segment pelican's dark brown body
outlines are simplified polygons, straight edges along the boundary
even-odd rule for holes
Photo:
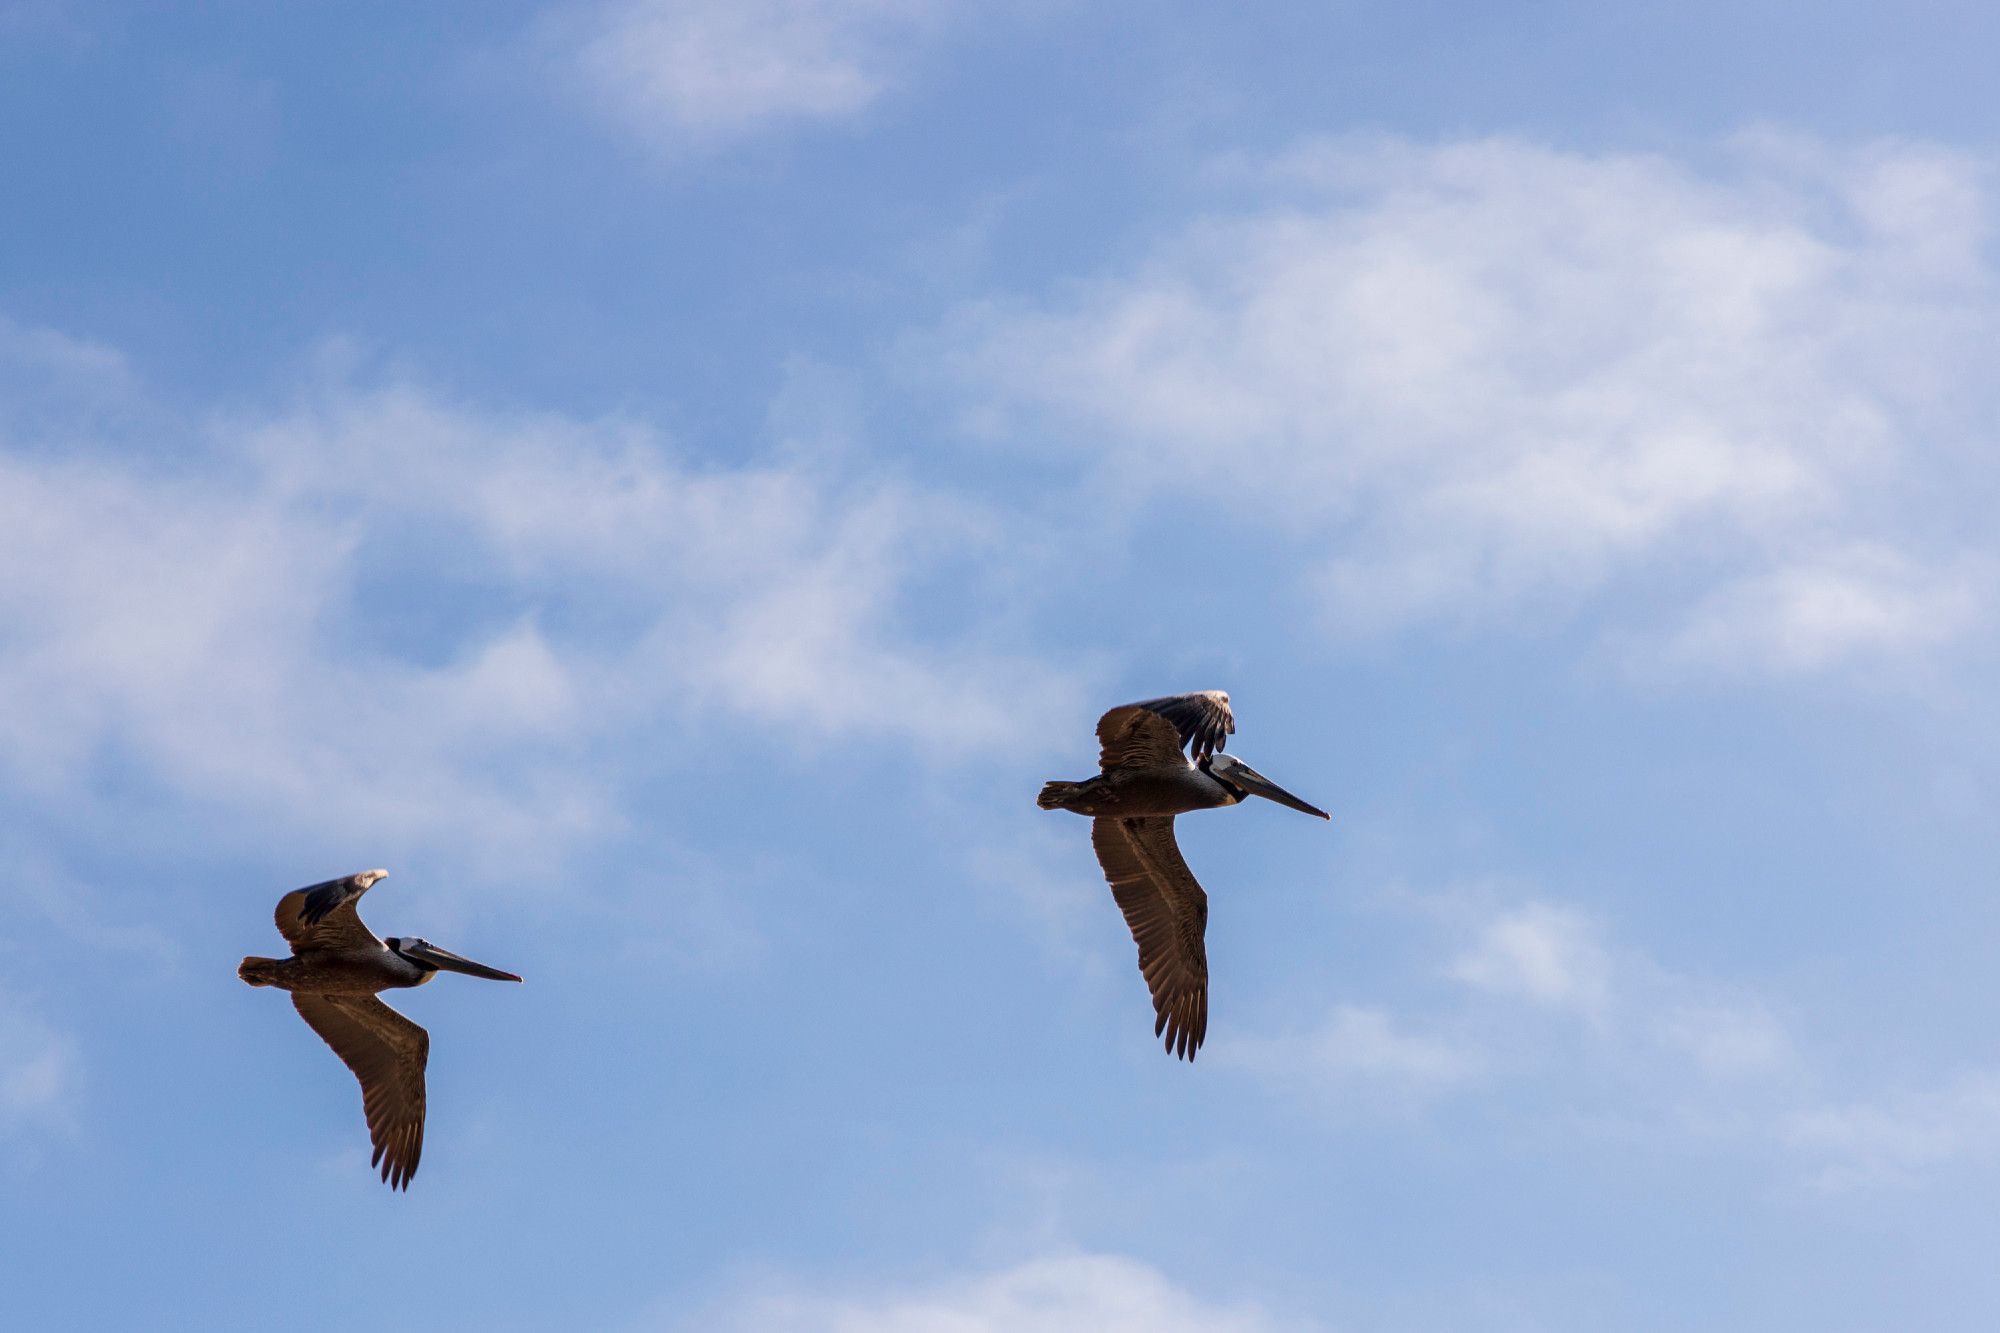
[[[343,952],[317,950],[285,960],[246,956],[239,968],[239,977],[252,985],[278,987],[295,993],[371,995],[387,989],[407,988],[421,985],[435,977],[436,971],[422,969],[379,945],[374,950]]]
[[[1090,817],[1109,816],[1131,817],[1166,816],[1236,804],[1243,794],[1222,784],[1205,770],[1182,762],[1178,767],[1115,769],[1080,783],[1053,781],[1046,784],[1037,800],[1044,809],[1062,809]]]

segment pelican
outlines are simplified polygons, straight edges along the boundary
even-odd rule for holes
[[[275,913],[276,927],[293,949],[291,959],[244,958],[238,976],[252,986],[274,986],[290,991],[296,1011],[352,1071],[360,1084],[373,1148],[372,1163],[392,1189],[406,1189],[421,1157],[426,1104],[425,1077],[429,1040],[427,1032],[376,998],[380,990],[421,986],[443,969],[489,979],[519,982],[523,978],[472,961],[413,937],[378,939],[358,917],[357,900],[389,872],[375,869],[291,891],[280,899]]]
[[[1236,726],[1227,692],[1207,691],[1160,698],[1110,709],[1098,722],[1101,775],[1082,782],[1050,781],[1039,794],[1038,805],[1093,817],[1092,841],[1098,859],[1138,947],[1138,964],[1151,992],[1156,1015],[1155,1031],[1170,1052],[1191,1062],[1206,1036],[1208,979],[1204,942],[1208,898],[1184,861],[1173,835],[1174,816],[1194,810],[1234,806],[1252,794],[1327,820],[1331,816],[1278,786],[1223,749]]]

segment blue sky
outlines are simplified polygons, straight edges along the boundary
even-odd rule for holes
[[[0,1321],[50,1327],[558,1327],[629,1331],[1990,1329],[1999,1306],[2000,1056],[1995,1056],[1996,502],[1993,11],[1971,4],[1089,5],[850,0],[196,7],[0,2],[0,841]],[[1168,1060],[1082,822],[1034,809],[1040,782],[1090,771],[1094,717],[1122,700],[1206,687],[1233,693],[1242,755],[1335,816],[1331,827],[1267,806],[1183,819],[1181,845],[1212,895],[1213,1024],[1198,1064]],[[367,919],[526,975],[518,989],[449,978],[395,1002],[434,1035],[428,1152],[407,1196],[373,1179],[354,1084],[280,999],[234,978],[287,888],[381,864]]]

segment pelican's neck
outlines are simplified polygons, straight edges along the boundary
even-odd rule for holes
[[[1195,764],[1199,772],[1221,790],[1223,798],[1220,804],[1231,805],[1241,803],[1249,793],[1235,786],[1215,773],[1208,758],[1204,757]]]
[[[419,962],[406,956],[392,946],[388,951],[401,978],[400,985],[404,987],[416,987],[427,983],[437,975],[438,969]]]

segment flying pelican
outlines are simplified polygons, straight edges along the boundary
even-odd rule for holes
[[[1082,782],[1048,781],[1037,798],[1041,808],[1067,810],[1093,818],[1092,842],[1101,866],[1138,947],[1140,969],[1151,991],[1156,1015],[1155,1031],[1169,1051],[1191,1062],[1205,1037],[1208,1003],[1208,976],[1204,944],[1208,898],[1182,858],[1173,834],[1173,816],[1194,810],[1231,806],[1254,794],[1326,820],[1331,816],[1288,792],[1222,750],[1236,727],[1227,692],[1208,691],[1160,698],[1113,708],[1097,722],[1102,774]]]
[[[426,1101],[425,1076],[429,1041],[427,1032],[383,1003],[376,994],[385,989],[422,986],[442,969],[494,980],[521,981],[521,977],[468,960],[414,937],[377,938],[358,918],[357,900],[389,872],[375,869],[291,891],[280,898],[275,915],[277,928],[293,949],[291,959],[244,958],[238,975],[251,986],[274,986],[290,991],[297,1012],[346,1064],[360,1083],[373,1149],[372,1162],[392,1188],[406,1188],[421,1158]]]

